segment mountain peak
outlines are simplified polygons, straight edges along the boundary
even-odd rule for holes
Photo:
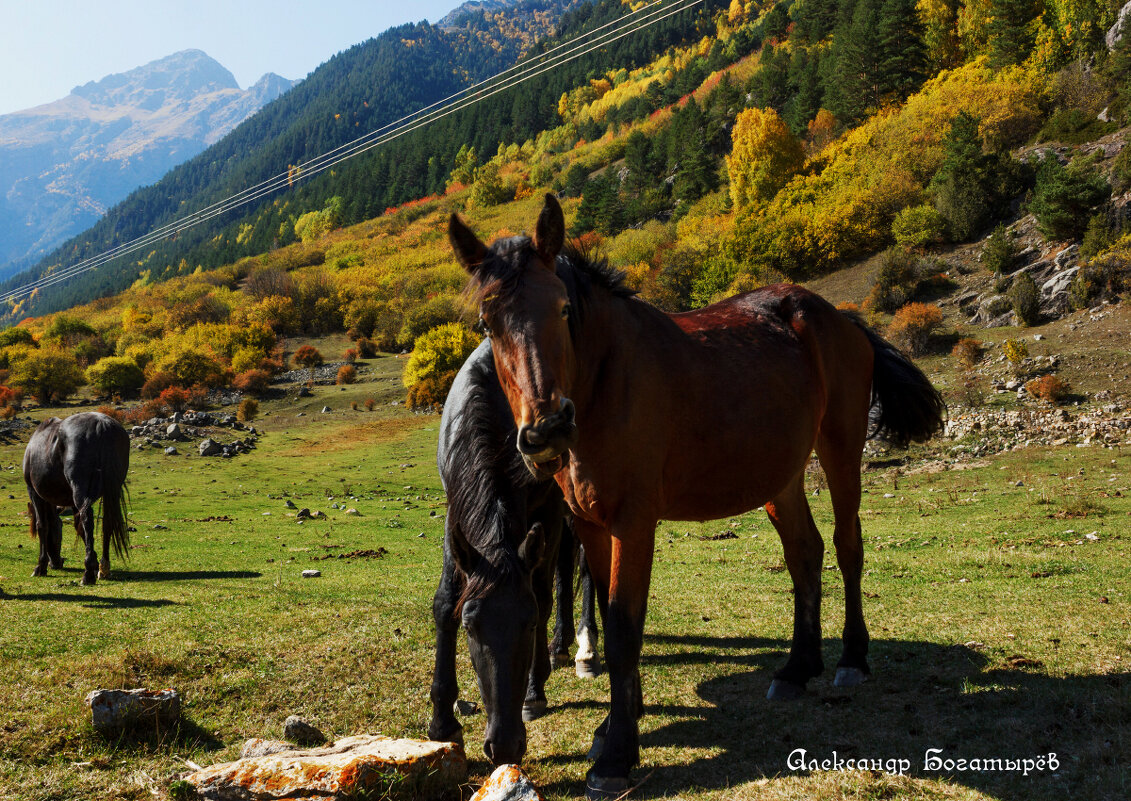
[[[158,107],[172,100],[189,98],[207,92],[240,88],[232,73],[201,50],[191,49],[178,52],[123,73],[112,74],[97,81],[91,81],[72,90],[72,94],[97,105],[129,105],[143,107]]]

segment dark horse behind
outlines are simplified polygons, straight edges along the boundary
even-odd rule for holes
[[[111,543],[119,559],[128,557],[129,537],[126,516],[126,479],[129,462],[129,437],[120,424],[105,414],[86,411],[61,420],[54,417],[42,421],[30,437],[23,459],[23,471],[30,498],[28,506],[31,534],[40,540],[40,553],[33,576],[46,576],[48,565],[58,570],[64,565],[61,553],[62,525],[58,508],[73,507],[76,533],[84,541],[86,554],[82,584],[94,585],[98,577],[110,577],[109,555]],[[95,505],[101,501],[102,557],[100,564],[95,552]]]
[[[687,313],[669,315],[638,299],[615,272],[564,246],[564,215],[554,196],[548,194],[533,237],[503,238],[487,247],[453,214],[448,232],[457,256],[473,280],[500,380],[518,430],[516,446],[533,474],[553,474],[575,519],[575,530],[585,547],[602,608],[611,695],[610,713],[595,736],[596,761],[586,778],[592,797],[611,797],[626,791],[630,769],[639,761],[638,717],[643,709],[638,669],[658,520],[706,520],[735,515],[764,505],[781,540],[794,591],[794,632],[790,656],[769,687],[770,699],[796,698],[823,669],[819,613],[824,544],[810,513],[804,489],[804,471],[815,449],[826,476],[834,513],[833,542],[845,589],[843,652],[834,678],[838,686],[852,686],[868,678],[868,634],[862,609],[861,456],[871,425],[896,445],[926,439],[940,429],[945,406],[926,376],[905,356],[865,326],[806,289],[791,285],[770,286]]]
[[[557,569],[559,612],[554,644],[557,659],[572,640],[572,607],[573,537],[563,522],[565,508],[560,488],[547,477],[536,478],[526,469],[514,446],[517,432],[496,375],[490,343],[485,341],[464,363],[444,404],[437,458],[441,479],[448,498],[442,576],[432,604],[436,628],[436,659],[431,694],[433,713],[428,732],[431,740],[462,740],[462,728],[452,709],[459,695],[455,667],[456,633],[461,620],[466,631],[471,659],[488,717],[484,751],[495,764],[520,762],[527,748],[524,722],[537,718],[547,709],[544,687],[551,668],[546,632]],[[583,610],[577,667],[579,676],[598,661],[585,645],[595,642],[591,581]]]

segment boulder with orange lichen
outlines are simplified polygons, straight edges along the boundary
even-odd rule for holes
[[[522,770],[518,765],[506,764],[498,767],[492,774],[486,783],[476,792],[470,801],[544,801],[532,780]]]
[[[280,801],[319,800],[370,797],[388,799],[441,799],[459,796],[459,787],[467,779],[467,760],[459,744],[391,738],[378,735],[360,735],[340,739],[332,745],[300,750],[291,747],[286,750],[214,765],[187,775],[183,779],[194,787],[199,797],[211,801]],[[256,752],[263,753],[264,741],[258,741]]]

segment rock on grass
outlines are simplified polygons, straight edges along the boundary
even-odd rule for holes
[[[200,797],[212,801],[263,801],[279,799],[370,797],[398,801],[438,799],[456,791],[467,778],[467,760],[459,744],[391,738],[378,735],[359,735],[340,739],[331,746],[301,750],[289,746],[285,751],[211,766],[182,777],[194,786]],[[266,749],[260,740],[255,750],[261,754]]]
[[[498,767],[492,774],[488,780],[472,797],[471,801],[543,801],[543,798],[535,786],[518,765],[506,764]]]
[[[173,689],[155,690],[140,688],[127,690],[98,689],[88,694],[85,700],[91,710],[94,728],[101,733],[109,735],[134,731],[172,728],[179,721],[181,710],[181,700],[179,694]]]

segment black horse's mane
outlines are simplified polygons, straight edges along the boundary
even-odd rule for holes
[[[467,393],[460,399],[459,428],[445,457],[443,468],[448,486],[448,514],[452,520],[451,533],[479,555],[473,570],[465,574],[464,588],[457,606],[457,614],[466,601],[483,597],[491,587],[519,576],[518,542],[507,542],[508,518],[526,509],[508,509],[506,503],[522,504],[526,490],[537,482],[524,465],[509,434],[514,429],[503,424],[510,414],[489,362],[485,364],[474,365]]]

